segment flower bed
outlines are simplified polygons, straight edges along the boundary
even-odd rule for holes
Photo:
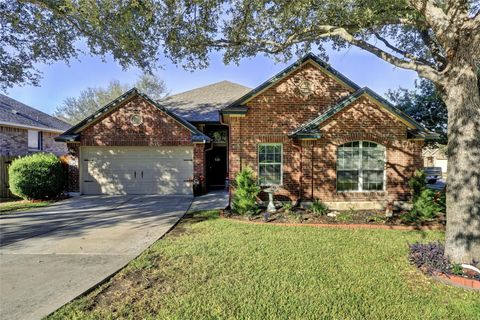
[[[282,208],[275,213],[271,214],[266,212],[265,210],[261,210],[253,215],[238,215],[233,213],[228,210],[224,210],[224,216],[233,219],[252,222],[276,224],[317,225],[335,225],[339,226],[344,225],[389,226],[396,226],[409,227],[405,229],[430,229],[443,230],[445,225],[443,216],[440,216],[436,219],[418,222],[410,222],[403,220],[400,212],[389,217],[385,216],[385,211],[379,210],[361,210],[331,211],[320,213],[314,213],[311,209],[297,208],[290,208],[286,210]]]
[[[465,288],[471,289],[480,290],[480,273],[475,266],[478,265],[478,261],[473,261],[468,265],[461,265],[451,263],[444,253],[444,246],[438,242],[431,243],[415,243],[410,245],[409,261],[424,273],[430,275],[439,280],[445,283]]]

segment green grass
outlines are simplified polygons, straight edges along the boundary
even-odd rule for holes
[[[158,241],[123,270],[106,283],[89,294],[67,305],[52,315],[52,319],[302,319],[477,319],[480,312],[480,296],[478,292],[471,292],[438,283],[409,265],[407,259],[408,243],[443,239],[443,233],[434,231],[359,230],[326,229],[311,227],[287,227],[263,225],[252,225],[224,219],[216,219],[216,212],[200,212],[178,226],[162,240]]]
[[[0,214],[4,214],[22,211],[27,211],[33,208],[43,207],[49,205],[53,202],[51,201],[46,201],[34,202],[26,200],[11,200],[4,202],[0,202]]]

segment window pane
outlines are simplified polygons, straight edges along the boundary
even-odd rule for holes
[[[383,170],[364,170],[363,173],[363,189],[366,190],[383,190]]]
[[[337,174],[337,189],[340,191],[345,191],[349,190],[352,191],[356,191],[359,189],[358,176],[358,171],[338,171]]]
[[[259,145],[258,149],[259,155],[259,183],[263,185],[277,185],[281,184],[281,178],[282,144],[270,144],[268,145]]]
[[[39,135],[38,137],[39,132],[35,130],[28,130],[28,148],[31,149],[39,149]]]

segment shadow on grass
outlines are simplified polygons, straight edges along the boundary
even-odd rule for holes
[[[188,226],[210,220],[215,220],[219,218],[220,214],[220,210],[204,210],[202,211],[198,211],[186,213],[174,228],[168,232],[169,236],[177,237],[186,234],[192,233],[192,231],[188,229]]]

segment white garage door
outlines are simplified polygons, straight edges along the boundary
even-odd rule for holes
[[[193,147],[80,147],[82,172],[81,179],[82,183],[81,192],[85,194],[192,194],[193,160]]]

